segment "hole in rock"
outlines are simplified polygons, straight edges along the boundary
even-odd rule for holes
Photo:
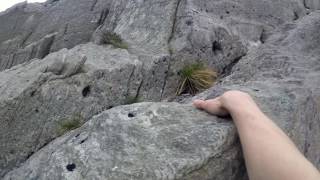
[[[35,95],[36,91],[37,90],[35,90],[31,92],[30,95],[32,97]]]
[[[91,87],[90,86],[86,86],[82,91],[82,95],[83,97],[87,97],[90,93],[91,91]]]
[[[80,144],[82,144],[87,140],[85,139],[81,141],[80,140]]]
[[[130,118],[134,117],[136,116],[132,113],[129,113],[128,116]]]
[[[76,166],[73,162],[72,164],[68,164],[66,167],[67,170],[69,171],[73,171],[76,167]]]
[[[186,23],[188,26],[192,25],[194,23],[190,20],[187,20]]]
[[[212,44],[212,50],[215,54],[217,51],[221,51],[222,49],[221,43],[217,42],[219,41],[214,41]]]
[[[293,18],[294,21],[299,19],[299,16],[297,12],[294,12],[294,20]]]

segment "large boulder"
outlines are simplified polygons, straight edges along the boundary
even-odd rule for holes
[[[58,135],[59,122],[67,118],[72,118],[79,115],[84,120],[89,118],[108,107],[121,104],[129,90],[129,86],[136,91],[142,78],[136,75],[134,69],[141,64],[136,58],[129,55],[127,51],[118,49],[107,51],[105,47],[90,44],[77,47],[69,51],[64,49],[56,53],[51,54],[46,58],[42,60],[35,60],[30,63],[19,65],[9,70],[1,72],[0,79],[0,83],[1,95],[0,99],[1,115],[0,124],[1,128],[0,149],[1,153],[0,163],[1,175],[9,169],[24,161],[29,156]],[[82,66],[76,67],[80,61],[84,57],[88,58]],[[68,71],[75,71],[69,74]]]
[[[174,103],[144,103],[128,106],[122,106],[110,109],[94,117],[83,126],[55,140],[34,154],[20,167],[8,173],[3,179],[165,179],[247,179],[241,154],[241,149],[236,137],[235,129],[231,122],[208,115],[195,109],[189,105],[181,105]],[[299,148],[316,166],[320,167],[319,141],[320,135],[320,100],[320,77],[319,57],[320,53],[320,31],[320,12],[316,12],[305,17],[295,24],[287,24],[281,28],[260,47],[251,49],[247,55],[227,71],[226,76],[214,87],[194,98],[209,98],[214,97],[229,89],[238,89],[249,92],[257,101],[262,110],[274,120],[292,138]]]
[[[239,143],[235,135],[235,128],[230,121],[219,119],[197,110],[189,105],[180,105],[176,103],[142,103],[137,105],[117,107],[96,116],[82,127],[56,140],[33,156],[18,170],[10,172],[4,179],[111,179],[206,179],[224,179],[239,178],[243,166],[238,147]]]

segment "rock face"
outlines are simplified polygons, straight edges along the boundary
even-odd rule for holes
[[[19,65],[9,70],[4,71],[0,73],[0,90],[2,93],[0,99],[1,133],[0,146],[1,156],[0,165],[1,169],[13,167],[18,163],[23,161],[29,156],[58,135],[59,124],[66,119],[73,119],[73,117],[79,115],[85,120],[102,111],[118,105],[124,104],[131,99],[137,97],[138,99],[140,93],[146,95],[143,97],[158,100],[162,88],[162,84],[157,85],[157,81],[161,82],[163,78],[160,76],[152,76],[152,72],[156,74],[160,74],[164,73],[165,67],[161,67],[163,59],[154,61],[159,64],[155,66],[144,66],[142,62],[138,60],[136,56],[130,55],[126,50],[116,49],[109,47],[100,46],[90,43],[84,45],[80,45],[70,50],[64,49],[56,53],[51,54],[42,60],[35,60],[28,64]],[[150,78],[143,78],[144,74]],[[147,93],[144,89],[148,89]]]
[[[185,0],[160,1],[94,0],[51,0],[41,4],[20,4],[0,14],[0,71],[0,175],[6,179],[222,179],[247,179],[240,148],[234,127],[231,122],[207,115],[194,109],[189,105],[180,105],[176,103],[144,103],[127,106],[118,106],[138,101],[156,101],[167,100],[174,96],[179,78],[178,73],[186,63],[202,62],[215,69],[222,75],[217,85],[193,98],[207,98],[214,97],[229,89],[240,89],[253,95],[267,114],[290,135],[300,149],[316,166],[320,168],[320,118],[320,96],[319,92],[320,76],[320,11],[309,13],[319,8],[319,0],[243,1],[207,1]],[[103,40],[107,32],[115,32],[128,45],[129,49],[121,49],[105,44]],[[61,122],[76,119],[84,126],[58,138]],[[181,102],[190,102],[191,98],[184,98]]]
[[[309,9],[317,9],[318,5],[317,1],[300,1],[296,0],[268,1],[258,2],[253,0],[239,1],[202,1],[184,0],[162,1],[156,0],[148,1],[106,0],[50,0],[43,4],[31,4],[23,3],[1,14],[0,21],[4,27],[0,29],[0,51],[1,57],[0,70],[8,69],[15,65],[23,63],[35,58],[43,58],[50,53],[65,48],[71,48],[81,43],[85,43],[92,40],[98,43],[104,31],[113,31],[121,35],[131,46],[132,51],[144,55],[163,54],[174,53],[178,59],[177,66],[181,66],[182,59],[203,59],[221,71],[226,65],[245,54],[246,50],[244,46],[250,46],[264,40],[268,32],[284,22],[295,20],[305,15]]]
[[[240,153],[234,150],[238,142],[235,135],[235,128],[230,122],[210,116],[203,112],[198,111],[189,105],[181,105],[174,103],[143,103],[130,106],[125,106],[114,108],[95,117],[82,127],[56,140],[41,150],[26,163],[20,170],[9,173],[4,179],[110,179],[206,179],[215,177],[215,179],[226,179],[239,177],[242,164],[241,158],[234,161]],[[200,173],[197,169],[204,166],[209,166]],[[210,168],[217,165],[215,169]]]
[[[284,26],[266,42],[266,44],[252,51],[237,64],[233,68],[228,77],[224,78],[221,82],[211,89],[193,98],[211,98],[216,96],[229,89],[238,89],[246,91],[255,96],[263,110],[293,139],[303,153],[319,168],[320,166],[320,144],[319,140],[320,132],[319,117],[320,93],[319,89],[320,79],[320,61],[319,57],[320,53],[320,34],[318,30],[320,27],[320,12],[318,12],[306,17],[296,24],[288,24]]]

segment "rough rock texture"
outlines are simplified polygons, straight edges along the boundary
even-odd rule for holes
[[[0,28],[0,42],[1,64],[1,69],[7,69],[13,66],[30,60],[34,58],[43,58],[51,52],[53,52],[63,48],[71,48],[78,44],[90,41],[92,32],[97,28],[98,12],[91,11],[90,8],[93,1],[82,0],[80,1],[74,1],[64,0],[62,1],[53,1],[42,4],[31,4],[23,3],[7,11],[0,16],[0,20],[4,28]]]
[[[206,1],[182,0],[162,1],[158,0],[144,1],[110,0],[50,0],[43,4],[39,3],[32,4],[22,3],[0,14],[0,21],[3,26],[0,30],[0,70],[8,69],[13,66],[30,60],[34,58],[42,58],[49,54],[63,48],[71,48],[79,44],[92,40],[97,43],[101,42],[101,37],[104,31],[113,31],[119,34],[130,44],[132,51],[141,55],[158,55],[174,53],[179,63],[184,62],[180,59],[202,59],[222,71],[225,65],[245,54],[247,45],[249,47],[264,40],[268,32],[284,22],[295,20],[305,15],[309,10],[317,9],[319,4],[317,0],[309,1],[287,0],[275,1],[256,1],[252,0],[240,1]]]
[[[127,50],[115,49],[110,46],[100,46],[90,43],[84,45],[80,45],[70,50],[64,49],[58,52],[51,54],[42,60],[35,60],[30,63],[26,63],[0,73],[0,90],[1,94],[0,99],[0,125],[1,129],[0,148],[1,153],[0,163],[1,171],[5,171],[24,161],[30,155],[59,135],[57,131],[60,123],[66,119],[71,119],[79,114],[86,120],[98,113],[111,107],[127,103],[131,99],[137,97],[147,100],[159,100],[161,93],[163,77],[158,74],[164,74],[166,68],[163,64],[164,58],[154,60],[154,66],[147,66],[135,56],[129,54]]]
[[[235,129],[231,123],[205,114],[187,105],[180,105],[173,103],[143,103],[130,106],[121,106],[104,112],[93,118],[82,127],[56,140],[36,153],[21,167],[7,174],[5,179],[41,179],[45,178],[58,179],[196,179],[241,179],[245,177],[239,144],[236,140]],[[234,67],[230,75],[222,80],[216,87],[198,96],[204,98],[215,96],[227,89],[241,89],[249,92],[256,98],[263,110],[275,120],[293,139],[305,155],[316,165],[320,167],[319,142],[320,133],[319,114],[320,97],[318,84],[320,84],[319,47],[318,43],[320,36],[318,30],[320,26],[320,13],[318,12],[304,18],[298,23],[285,26],[281,29],[282,34],[275,34],[265,45],[253,50]]]
[[[255,96],[260,105],[263,109],[282,129],[286,131],[299,147],[302,152],[320,169],[320,143],[319,139],[320,135],[320,60],[320,34],[319,30],[320,26],[320,12],[318,12],[304,18],[298,24],[287,24],[278,31],[282,32],[273,35],[266,44],[252,51],[236,65],[232,68],[231,75],[225,78],[213,88],[193,98],[211,98],[216,96],[229,89],[238,89],[246,91]]]
[[[201,62],[215,68],[222,77],[216,86],[194,98],[207,98],[216,96],[228,89],[239,89],[249,92],[256,98],[263,110],[275,120],[293,139],[305,155],[320,168],[319,140],[320,136],[320,96],[319,92],[320,76],[320,31],[320,12],[308,13],[319,8],[319,0],[275,0],[263,1],[245,0],[240,2],[227,0],[217,1],[173,0],[168,1],[152,0],[148,1],[108,0],[51,0],[44,3],[29,4],[23,3],[0,14],[0,119],[0,178],[6,174],[5,179],[202,179],[246,179],[245,171],[239,144],[232,124],[204,114],[186,105],[179,105],[175,103],[146,103],[112,108],[139,97],[144,101],[158,101],[168,99],[174,95],[177,85],[179,71],[186,63]],[[61,122],[79,116],[84,126],[55,140]],[[102,44],[105,32],[115,32],[129,45],[128,50]],[[190,102],[190,98],[181,97],[183,102]]]
[[[174,103],[142,103],[137,105],[117,107],[96,116],[82,127],[56,140],[38,152],[36,156],[31,157],[23,167],[17,171],[12,171],[3,179],[103,179],[200,179],[233,179],[240,176],[243,164],[239,157],[240,153],[234,148],[238,143],[235,134],[235,128],[230,122],[210,116],[193,108],[189,105],[181,105]],[[207,165],[207,169],[197,170]]]
[[[1,130],[0,149],[1,153],[0,164],[1,169],[7,169],[15,166],[18,162],[22,161],[58,135],[57,131],[59,123],[66,118],[70,118],[80,113],[86,119],[99,112],[112,106],[121,104],[125,99],[127,95],[130,91],[137,91],[142,78],[131,69],[141,68],[141,64],[136,58],[131,56],[124,50],[114,50],[104,51],[108,48],[91,44],[79,46],[69,51],[65,49],[50,55],[43,60],[35,60],[28,64],[23,64],[0,73],[0,90],[1,94],[0,101],[0,122]],[[88,59],[82,67],[80,61],[84,56]],[[121,57],[121,61],[117,60]]]
[[[320,1],[316,0],[302,0],[304,5],[307,10],[316,10],[320,9]]]

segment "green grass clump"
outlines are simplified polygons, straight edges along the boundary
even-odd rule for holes
[[[188,65],[181,69],[180,73],[179,74],[181,78],[176,94],[180,95],[183,93],[188,93],[193,95],[201,91],[209,88],[212,87],[215,82],[217,78],[217,73],[213,70],[210,68],[204,66],[204,65],[200,63],[196,63],[194,64]]]
[[[60,121],[58,130],[58,134],[61,135],[69,131],[76,129],[80,127],[84,124],[84,117],[80,114],[75,114],[70,117],[71,118],[66,118]]]
[[[130,96],[126,97],[126,98],[124,102],[125,105],[128,105],[141,102],[140,98],[136,96]]]
[[[101,43],[106,44],[110,44],[117,48],[126,49],[128,49],[128,44],[124,42],[120,35],[117,34],[113,32],[105,32],[103,35],[103,42]]]

